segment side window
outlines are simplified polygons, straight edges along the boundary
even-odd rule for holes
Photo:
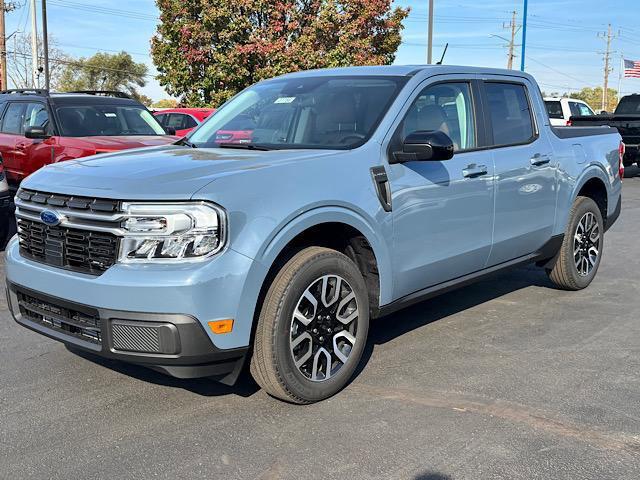
[[[569,102],[570,111],[572,116],[578,116],[582,114],[580,108],[580,104],[579,104],[576,102]]]
[[[476,147],[476,136],[472,97],[469,83],[443,83],[425,88],[418,96],[410,108],[402,124],[402,138],[416,131],[424,131],[435,130],[444,132],[452,139],[455,151],[471,149]]]
[[[26,109],[26,113],[24,119],[24,125],[23,130],[30,126],[44,127],[45,129],[49,129],[49,118],[47,109],[45,105],[41,103],[28,103]]]
[[[4,133],[17,134],[21,134],[22,132],[23,122],[26,103],[10,103],[3,118],[1,131]]]
[[[168,119],[165,126],[172,128],[179,130],[184,129],[183,124],[183,120],[184,114],[179,114],[173,113],[168,116]]]
[[[534,138],[534,129],[531,110],[524,85],[507,83],[487,82],[485,87],[489,104],[489,108],[493,133],[493,143],[497,146],[502,146],[526,143]]]
[[[589,116],[594,115],[594,113],[586,104],[578,103],[579,112],[581,112],[578,114],[585,116]]]
[[[168,115],[166,114],[160,114],[154,116],[157,121],[164,127],[166,126],[166,120]]]
[[[187,129],[196,127],[198,125],[196,121],[189,115],[184,115],[183,124],[183,129]]]

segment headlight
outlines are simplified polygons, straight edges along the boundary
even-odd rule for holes
[[[205,202],[195,202],[193,203],[124,203],[123,208],[127,217],[121,226],[125,233],[121,243],[119,261],[123,263],[144,262],[156,262],[196,261],[204,259],[220,251],[224,244],[226,229],[226,217],[223,210]]]

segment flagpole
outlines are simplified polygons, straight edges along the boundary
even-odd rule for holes
[[[624,55],[622,51],[621,53],[621,62],[619,76],[618,89],[617,93],[618,101],[619,104],[621,97],[621,85],[624,72]]]

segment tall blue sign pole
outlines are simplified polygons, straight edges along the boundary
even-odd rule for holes
[[[525,55],[526,43],[527,21],[527,14],[528,0],[524,0],[523,17],[522,40],[521,64],[521,71],[525,71]]]

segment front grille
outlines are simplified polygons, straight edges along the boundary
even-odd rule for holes
[[[22,189],[16,195],[16,215],[18,219],[18,231],[21,255],[29,259],[49,265],[93,275],[99,275],[116,263],[120,238],[116,234],[120,225],[121,202],[117,200],[55,194]],[[52,226],[44,224],[40,219],[40,213],[46,210],[54,210],[63,215],[66,220],[62,225]]]
[[[118,238],[113,234],[74,229],[58,226],[49,226],[30,220],[18,219],[18,231],[21,255],[27,258],[50,265],[90,274],[97,275],[101,274],[116,262],[118,247]]]
[[[82,312],[43,300],[21,291],[16,292],[19,309],[22,316],[27,319],[56,331],[79,338],[97,345],[101,345],[102,339],[99,317],[97,311],[90,311]]]

